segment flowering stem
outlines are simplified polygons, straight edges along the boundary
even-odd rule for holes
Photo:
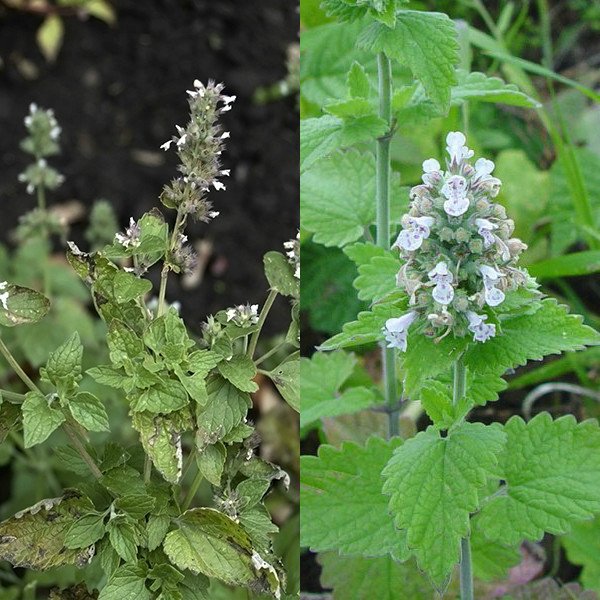
[[[377,140],[376,163],[376,186],[376,241],[377,245],[388,250],[390,246],[390,208],[389,204],[390,178],[391,107],[392,86],[391,63],[385,52],[379,52],[378,59],[379,115],[388,125],[388,130],[385,135]],[[394,349],[386,348],[385,343],[381,344],[382,352],[382,367],[386,401],[388,405],[393,405],[397,398],[397,387]],[[393,437],[399,435],[399,410],[389,411],[388,436]]]
[[[247,352],[247,357],[253,358],[261,331],[269,312],[278,293],[276,290],[270,290],[260,313],[257,325],[257,330],[252,334]]]
[[[460,579],[461,600],[473,600],[473,580],[471,560],[470,540],[468,534],[461,542]],[[462,354],[456,361],[454,365],[453,398],[453,405],[456,406],[466,393],[466,370]]]
[[[45,188],[43,184],[39,184],[37,187],[37,195],[38,207],[41,211],[46,209],[46,203]]]
[[[177,237],[185,220],[185,217],[180,207],[177,213],[176,220],[173,229],[165,261],[161,273],[157,313],[157,318],[164,314],[166,307],[166,292],[168,277],[170,269],[169,259],[171,254],[174,250],[177,242]]]

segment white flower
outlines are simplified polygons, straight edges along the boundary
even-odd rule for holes
[[[422,180],[425,184],[433,186],[439,181],[440,181],[442,176],[441,169],[439,162],[435,159],[429,159],[424,161],[422,165],[424,173],[422,176]]]
[[[230,138],[230,132],[226,131],[220,137],[220,139],[225,139]]]
[[[443,305],[447,305],[451,303],[454,297],[454,289],[451,284],[454,278],[452,273],[449,271],[446,263],[441,260],[428,274],[429,279],[435,284],[432,294],[435,301]]]
[[[479,158],[475,163],[475,174],[474,179],[483,181],[487,180],[492,179],[491,174],[495,167],[495,165],[493,161],[483,158]]]
[[[465,146],[466,138],[464,134],[460,132],[449,132],[446,138],[447,145],[446,149],[450,156],[450,164],[457,164],[461,163],[463,159],[468,159],[474,155],[474,151]]]
[[[466,314],[469,324],[468,328],[474,335],[474,341],[482,342],[482,343],[495,336],[496,330],[496,326],[493,324],[487,324],[484,322],[489,317],[486,315],[479,315],[469,310]]]
[[[247,327],[256,324],[259,318],[258,313],[258,305],[251,305],[247,304],[245,305],[239,305],[226,310],[227,321],[233,321],[233,323],[241,327]]]
[[[9,296],[9,292],[7,291],[0,294],[0,302],[5,310],[8,310],[8,306],[7,303]],[[0,282],[0,290],[3,290],[7,288],[8,284],[5,280],[4,282]]]
[[[505,294],[495,286],[503,275],[501,272],[494,268],[486,265],[483,265],[479,267],[484,283],[484,290],[485,300],[488,305],[493,307],[502,303],[505,298]]]
[[[168,150],[173,142],[173,140],[169,140],[161,145],[160,148],[166,151]]]
[[[187,135],[185,132],[177,141],[177,146],[180,147],[184,145],[187,139]]]
[[[487,249],[491,247],[495,242],[495,236],[491,232],[499,227],[498,226],[486,219],[478,218],[475,221],[476,225],[478,228],[478,233],[482,236],[484,243],[484,248]]]
[[[236,101],[236,97],[235,95],[229,96],[225,95],[221,95],[221,99],[224,103],[224,104],[228,105]]]
[[[115,234],[115,241],[119,243],[126,248],[135,247],[139,246],[140,242],[140,238],[141,230],[139,226],[132,216],[129,222],[129,226],[126,230],[124,234],[120,233]]]
[[[219,180],[214,180],[213,183],[214,188],[218,191],[221,190],[225,190],[226,188],[226,187],[223,183],[218,181]]]
[[[426,173],[439,172],[441,169],[440,164],[437,160],[432,158],[432,159],[425,160],[422,164],[423,171]]]
[[[407,345],[407,337],[408,329],[417,317],[417,314],[414,310],[400,317],[387,319],[383,331],[388,348],[397,348],[404,352],[406,351]]]
[[[436,220],[432,217],[425,216],[423,217],[409,217],[408,222],[409,224],[407,228],[402,230],[393,246],[394,247],[400,247],[409,251],[413,251],[421,247],[423,240],[429,237],[431,227]]]
[[[451,216],[459,216],[465,213],[469,207],[469,201],[467,197],[467,182],[465,178],[459,175],[453,175],[445,182],[441,190],[442,195],[448,199],[444,203],[444,211]]]

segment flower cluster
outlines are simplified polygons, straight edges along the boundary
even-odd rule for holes
[[[61,134],[61,130],[51,109],[45,110],[32,103],[30,107],[30,113],[25,117],[24,122],[29,135],[21,143],[21,148],[35,158],[35,162],[30,165],[18,177],[19,181],[27,184],[27,192],[32,195],[36,188],[56,189],[63,183],[64,177],[57,171],[48,165],[46,157],[59,153],[60,149],[58,142]]]
[[[393,246],[398,249],[405,262],[397,276],[397,283],[409,296],[410,312],[400,317],[388,319],[383,332],[389,347],[406,351],[408,328],[419,319],[424,323],[424,334],[440,338],[452,333],[459,338],[472,333],[474,341],[484,342],[496,335],[496,325],[492,322],[495,309],[505,301],[506,291],[513,290],[527,282],[527,273],[516,267],[519,255],[527,246],[512,236],[514,224],[507,216],[504,207],[492,201],[499,193],[501,181],[492,175],[494,162],[481,157],[471,166],[473,151],[466,146],[466,138],[461,132],[450,132],[446,139],[448,156],[445,171],[435,159],[424,160],[422,183],[410,190],[411,208],[402,218],[403,228]]]
[[[221,168],[220,159],[225,139],[230,138],[230,133],[222,130],[218,122],[220,115],[230,110],[235,97],[222,94],[223,84],[217,84],[211,81],[206,86],[196,79],[193,90],[188,90],[191,118],[186,127],[176,126],[177,134],[161,146],[165,151],[174,146],[181,162],[178,168],[181,175],[165,186],[161,195],[161,201],[167,207],[181,210],[182,214],[188,214],[201,221],[208,221],[219,214],[211,210],[211,205],[206,198],[207,192],[212,188],[216,190],[224,190],[225,186],[219,178],[229,175],[230,171]]]
[[[257,323],[259,318],[258,313],[258,305],[254,304],[254,305],[247,304],[245,305],[239,305],[226,310],[227,322],[231,321],[235,324],[241,327],[246,327],[254,325]]]
[[[294,277],[300,280],[300,235],[298,231],[296,238],[288,241],[283,244],[286,251],[286,255],[288,259],[288,261],[292,266],[294,270]]]

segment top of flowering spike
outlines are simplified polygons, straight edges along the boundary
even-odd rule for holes
[[[406,351],[408,328],[414,323],[422,323],[424,334],[440,338],[452,333],[459,338],[472,333],[474,341],[483,343],[496,335],[496,317],[506,299],[506,293],[528,283],[528,274],[516,266],[519,255],[527,247],[520,240],[511,237],[514,227],[503,206],[494,202],[502,182],[492,175],[495,166],[492,160],[479,158],[471,165],[474,152],[468,147],[465,135],[460,132],[449,132],[446,138],[446,170],[435,157],[424,161],[422,183],[410,191],[411,204],[409,212],[402,217],[403,228],[393,246],[398,249],[405,262],[397,276],[397,284],[409,294],[410,313],[387,320],[383,333],[389,345]]]

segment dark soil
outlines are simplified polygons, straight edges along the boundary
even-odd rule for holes
[[[52,205],[75,198],[89,207],[95,199],[106,198],[115,206],[121,226],[156,205],[163,184],[175,175],[176,155],[158,149],[187,118],[186,93],[194,79],[224,81],[227,93],[239,96],[232,111],[224,116],[224,126],[232,135],[222,163],[232,171],[225,192],[213,193],[213,203],[222,215],[210,225],[192,226],[189,239],[205,238],[213,242],[213,251],[203,283],[198,289],[186,291],[172,277],[167,298],[182,300],[184,317],[194,329],[205,316],[229,305],[264,300],[267,285],[262,272],[262,255],[295,235],[298,224],[298,117],[295,97],[260,106],[251,100],[256,88],[274,83],[286,76],[286,50],[298,38],[297,0],[218,0],[115,0],[118,21],[113,29],[97,19],[65,18],[65,42],[55,64],[46,64],[37,47],[34,36],[42,18],[5,8],[0,0],[0,196],[2,203],[2,238],[6,240],[20,215],[34,206],[34,200],[16,179],[29,160],[17,147],[24,134],[23,118],[31,101],[54,110],[63,130],[63,154],[52,161],[66,176],[66,182],[52,195]],[[276,305],[266,331],[273,333],[284,328],[290,314],[284,301]],[[85,224],[80,222],[70,235],[85,248],[82,232]]]

